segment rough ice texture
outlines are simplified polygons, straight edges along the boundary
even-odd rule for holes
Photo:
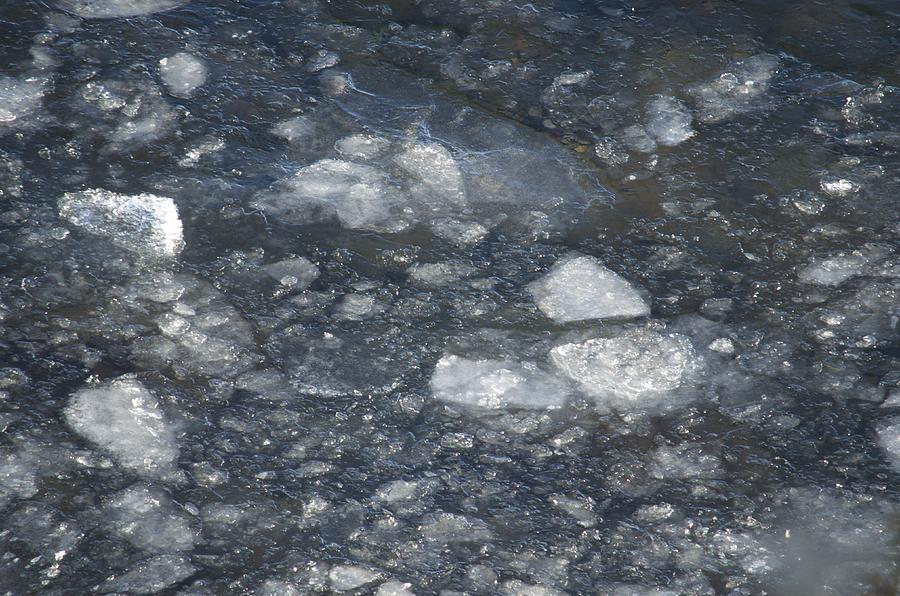
[[[176,97],[185,98],[190,97],[194,91],[206,82],[208,70],[204,62],[192,54],[185,52],[180,52],[171,56],[161,59],[159,63],[160,75],[169,92]]]
[[[415,593],[410,590],[412,584],[395,581],[389,581],[380,585],[375,593],[375,596],[415,596]]]
[[[196,543],[197,534],[192,528],[187,518],[177,510],[175,504],[163,493],[141,485],[135,485],[114,495],[104,506],[103,515],[108,524],[110,531],[127,540],[134,546],[145,551],[157,553],[177,553],[191,550]]]
[[[400,153],[394,157],[394,161],[403,171],[416,180],[410,191],[420,199],[437,202],[439,204],[446,203],[462,205],[465,203],[465,196],[463,176],[453,157],[447,149],[436,143],[415,143],[409,145]]]
[[[415,263],[408,271],[409,277],[415,284],[430,287],[438,287],[448,285],[459,281],[474,274],[476,270],[469,265],[459,262],[448,261],[439,263]]]
[[[309,117],[303,116],[298,116],[280,122],[271,129],[272,134],[280,137],[291,143],[307,139],[314,133],[315,126]]]
[[[183,5],[188,0],[61,0],[60,4],[61,8],[68,10],[82,17],[89,18],[109,18],[138,16],[172,9]]]
[[[542,371],[532,364],[522,364],[510,361],[488,360],[472,360],[452,355],[442,357],[437,364],[431,380],[431,388],[435,397],[443,401],[494,409],[509,407],[540,409],[561,407],[569,396],[569,391],[564,383]]]
[[[330,585],[333,590],[341,592],[355,589],[372,582],[379,578],[379,574],[376,572],[364,567],[348,565],[339,565],[332,568],[329,572]]]
[[[382,231],[400,231],[408,226],[398,212],[404,202],[403,192],[391,184],[385,173],[371,166],[338,160],[325,159],[303,168],[292,177],[278,183],[271,189],[256,199],[255,206],[265,211],[268,215],[289,223],[303,224],[336,219],[346,228]]]
[[[0,507],[4,507],[8,501],[14,498],[28,498],[37,493],[37,480],[35,476],[33,467],[27,460],[14,454],[0,455]]]
[[[577,256],[558,263],[542,278],[527,286],[537,305],[545,315],[557,322],[564,323],[581,320],[636,317],[649,315],[650,309],[646,301],[632,285],[620,276],[602,265],[597,260],[587,256]]]
[[[723,121],[752,109],[760,96],[764,95],[768,89],[770,80],[778,68],[779,62],[778,58],[772,55],[763,54],[751,57],[733,64],[730,69],[711,81],[693,87],[690,91],[694,98],[699,112],[699,119],[704,122],[716,122]]]
[[[67,193],[58,201],[59,213],[62,218],[92,234],[106,237],[116,245],[138,255],[156,258],[171,258],[178,254],[184,245],[181,222],[174,201],[170,198],[150,194],[124,195],[101,189],[93,189],[86,191]]]
[[[647,105],[647,117],[645,128],[648,134],[655,139],[659,145],[668,146],[675,146],[690,138],[695,134],[691,126],[692,116],[687,107],[679,100],[673,97],[663,96],[655,99]]]
[[[179,452],[174,429],[161,410],[157,400],[138,380],[125,376],[102,385],[82,388],[73,395],[65,412],[65,417],[70,427],[80,435],[110,453],[124,467],[146,477],[164,477],[173,473]]]
[[[100,590],[105,593],[154,594],[183,581],[198,571],[185,557],[173,555],[161,555],[142,561],[121,576],[111,578],[101,585]]]
[[[0,76],[0,133],[6,127],[17,127],[22,125],[40,106],[48,81],[42,77],[21,77],[17,78],[5,76]]]
[[[642,329],[629,332],[617,337],[592,339],[579,343],[564,344],[551,350],[550,359],[564,375],[576,382],[585,393],[595,398],[599,405],[616,410],[624,410],[664,404],[667,393],[677,389],[687,382],[699,366],[699,357],[695,352],[690,339],[680,334],[664,334]]]

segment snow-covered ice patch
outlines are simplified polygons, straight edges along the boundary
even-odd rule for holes
[[[542,371],[533,364],[494,360],[472,360],[453,355],[446,355],[438,362],[431,380],[431,388],[436,398],[444,401],[493,409],[511,407],[537,409],[560,408],[571,394],[565,383]]]
[[[160,75],[166,87],[173,96],[184,98],[190,97],[194,91],[206,82],[208,71],[206,64],[199,58],[187,52],[180,52],[171,56],[161,59],[159,63]]]
[[[170,198],[150,194],[124,195],[102,189],[92,189],[79,192],[67,193],[58,201],[59,213],[62,218],[90,233],[108,238],[114,244],[138,255],[161,258],[171,258],[178,254],[184,245],[181,222],[174,201]]]
[[[74,393],[65,411],[65,417],[70,427],[83,437],[111,454],[124,467],[146,477],[169,477],[174,471],[179,452],[174,426],[163,413],[155,396],[137,379],[125,376],[102,385],[85,387]]]
[[[700,358],[688,337],[678,334],[661,334],[646,328],[627,332],[617,337],[591,339],[581,343],[570,343],[552,348],[549,359],[564,375],[577,383],[582,391],[596,399],[598,405],[612,410],[649,409],[666,404],[668,393],[676,390],[688,382],[700,366]]]
[[[566,259],[558,263],[543,277],[527,286],[536,304],[545,315],[559,323],[596,319],[640,317],[650,315],[650,307],[638,290],[622,277],[602,265],[595,259],[584,255]]]

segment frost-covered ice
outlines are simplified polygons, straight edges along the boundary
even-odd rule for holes
[[[665,146],[675,146],[692,137],[695,133],[691,127],[692,116],[686,105],[676,98],[663,96],[655,99],[647,105],[647,118],[645,128],[648,134],[654,138],[658,144]]]
[[[463,263],[455,262],[443,262],[439,263],[418,263],[412,266],[408,271],[411,280],[418,284],[428,287],[439,287],[454,283],[471,276],[475,273],[474,268]]]
[[[408,174],[418,181],[411,190],[415,194],[423,194],[435,196],[424,200],[461,205],[465,204],[465,195],[463,177],[455,160],[446,148],[436,143],[416,143],[408,146],[401,152],[394,157],[394,161]]]
[[[192,54],[185,52],[181,52],[161,59],[159,63],[160,75],[169,92],[176,97],[187,98],[191,96],[195,90],[205,83],[208,75],[208,69],[204,61]]]
[[[149,194],[125,195],[102,189],[92,189],[86,191],[67,193],[60,199],[58,204],[60,216],[72,224],[90,233],[108,238],[112,243],[137,255],[155,258],[170,258],[176,256],[184,246],[181,221],[174,201],[170,198]]]
[[[594,319],[623,318],[646,316],[650,313],[649,306],[638,290],[622,277],[605,267],[596,259],[586,256],[575,256],[559,262],[544,276],[528,286],[536,304],[545,315],[560,323]]]
[[[64,9],[69,10],[82,17],[89,18],[109,18],[139,16],[172,9],[185,4],[187,0],[59,0],[59,5]]]
[[[75,432],[99,447],[109,452],[122,466],[143,476],[165,478],[174,474],[179,451],[174,425],[168,420],[156,397],[137,379],[125,376],[94,387],[88,386],[74,393],[65,411],[66,420]]]
[[[431,388],[436,398],[444,401],[493,409],[510,407],[543,409],[561,407],[570,395],[566,384],[542,371],[533,364],[493,360],[472,360],[453,355],[446,355],[438,362],[431,380]]]
[[[551,350],[550,359],[562,374],[576,382],[583,391],[597,400],[598,404],[606,408],[626,410],[631,409],[653,409],[666,406],[668,393],[676,390],[688,383],[700,366],[700,360],[688,336],[671,333],[664,334],[645,329],[637,329],[615,337],[591,339],[584,342],[560,345]]]
[[[411,590],[412,584],[396,581],[389,581],[380,585],[376,591],[374,596],[415,596],[415,593]]]

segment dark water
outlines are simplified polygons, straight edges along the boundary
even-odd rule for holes
[[[900,344],[899,11],[896,2],[683,2],[422,0],[366,1],[47,0],[0,3],[0,592],[12,594],[443,594],[792,595],[900,593]]]

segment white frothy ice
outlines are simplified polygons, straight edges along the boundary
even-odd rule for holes
[[[378,136],[363,134],[356,134],[339,139],[335,144],[335,150],[350,159],[370,159],[378,157],[386,152],[390,145],[390,141]]]
[[[537,305],[546,316],[560,323],[594,319],[623,318],[646,316],[650,313],[649,306],[639,292],[627,281],[592,258],[582,255],[559,262],[542,278],[527,286]]]
[[[139,16],[172,9],[184,5],[187,0],[60,0],[61,8],[68,10],[82,17],[89,18],[110,18]]]
[[[400,153],[394,157],[394,161],[402,170],[415,179],[416,183],[412,185],[411,192],[422,199],[445,203],[461,205],[465,203],[465,194],[462,174],[450,152],[444,147],[436,143],[426,143],[420,142],[409,145]]]
[[[564,344],[551,350],[550,359],[565,376],[576,382],[585,393],[595,398],[600,406],[615,410],[624,410],[664,405],[667,393],[680,388],[700,366],[700,358],[696,353],[689,338],[679,334],[662,334],[642,328],[616,337],[591,339],[581,343]]]
[[[174,471],[179,451],[174,428],[164,415],[155,396],[136,379],[124,376],[102,385],[82,388],[73,395],[65,412],[66,422],[81,436],[110,453],[122,466],[146,477],[167,477]]]
[[[375,593],[375,596],[415,596],[415,593],[411,591],[411,584],[397,581],[389,581],[380,585]]]
[[[668,146],[675,146],[692,137],[695,133],[691,127],[692,116],[687,107],[679,100],[673,97],[663,96],[652,100],[647,107],[647,118],[645,126],[646,131],[659,145]]]
[[[538,409],[560,408],[569,396],[569,390],[564,383],[542,371],[533,364],[494,360],[472,360],[453,355],[446,355],[438,362],[431,380],[431,388],[436,398],[449,402],[494,409],[510,407]]]
[[[170,258],[178,254],[183,246],[182,225],[174,201],[170,198],[150,194],[124,195],[102,189],[93,189],[79,192],[67,193],[58,201],[59,213],[62,218],[90,233],[108,238],[116,245],[136,254],[160,258]]]
[[[892,465],[895,469],[900,470],[900,417],[896,417],[878,427],[877,434],[878,444],[888,457]]]
[[[159,63],[160,76],[170,93],[176,97],[187,98],[191,96],[195,90],[205,83],[208,75],[207,65],[199,58],[187,52],[180,52],[171,56],[161,59]]]

